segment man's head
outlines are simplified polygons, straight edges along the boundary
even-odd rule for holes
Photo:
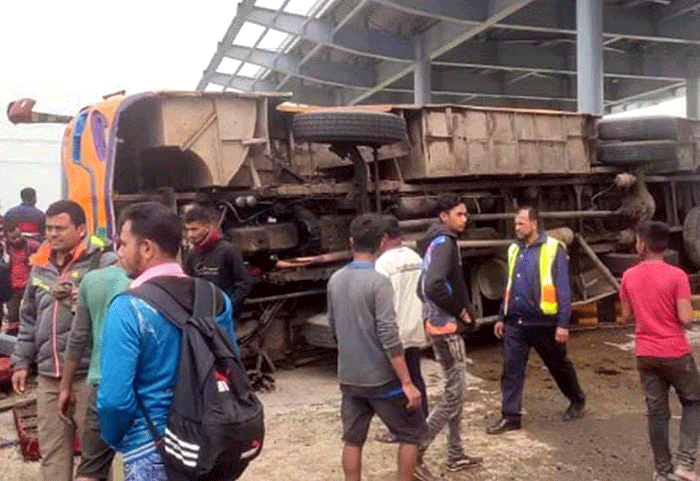
[[[378,251],[385,233],[386,224],[381,216],[374,214],[363,214],[354,218],[350,225],[350,237],[352,249],[355,253],[359,253],[375,255]]]
[[[46,212],[46,238],[50,245],[52,250],[61,253],[66,253],[72,251],[83,239],[87,232],[85,212],[79,204],[73,201],[67,200],[60,200],[50,205]]]
[[[516,235],[519,240],[525,240],[530,238],[534,235],[538,233],[538,213],[535,207],[531,206],[523,206],[518,209],[515,216],[515,229]]]
[[[175,261],[182,239],[182,224],[179,217],[172,211],[162,204],[153,202],[145,202],[128,206],[120,215],[119,226],[118,256],[129,277],[136,278],[149,268],[157,265]]]
[[[205,241],[214,227],[213,216],[209,210],[201,206],[195,205],[188,210],[184,216],[184,229],[186,240],[190,245],[195,246],[200,244]]]
[[[655,254],[662,255],[668,246],[669,238],[669,228],[666,223],[657,221],[644,221],[637,224],[635,229],[636,237],[636,250],[642,257]]]
[[[457,195],[453,193],[443,193],[438,196],[437,203],[438,214],[440,222],[446,227],[456,233],[462,232],[466,227],[468,216],[466,205],[462,199]]]
[[[23,204],[34,206],[36,203],[36,189],[29,187],[25,187],[20,192],[20,197]]]
[[[22,232],[19,225],[19,221],[16,219],[10,219],[5,221],[4,227],[7,239],[10,243],[15,244],[19,242],[22,237]]]

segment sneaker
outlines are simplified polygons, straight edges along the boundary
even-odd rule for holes
[[[655,472],[653,476],[652,481],[685,481],[681,478],[673,473],[672,472],[664,473]]]
[[[423,462],[419,463],[421,464],[416,465],[413,476],[413,481],[439,481],[437,477],[434,476]]]
[[[459,471],[480,465],[484,458],[480,457],[464,455],[464,456],[452,460],[448,460],[446,464],[445,470],[449,472],[454,472]]]
[[[577,402],[572,402],[563,415],[563,420],[566,421],[582,418],[584,414],[585,406],[585,399]]]
[[[684,481],[700,481],[700,476],[692,470],[687,469],[681,466],[677,466],[674,473],[677,477]]]

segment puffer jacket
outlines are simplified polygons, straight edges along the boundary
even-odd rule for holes
[[[72,286],[78,287],[83,277],[88,271],[108,266],[116,262],[115,254],[106,250],[104,242],[94,236],[89,236],[74,249],[70,261],[60,270],[52,260],[51,251],[49,244],[45,242],[30,259],[31,269],[28,284],[25,290],[20,313],[20,328],[12,359],[13,370],[26,369],[35,364],[39,374],[54,378],[60,378],[68,336],[74,314],[70,292]],[[81,359],[77,373],[87,373],[90,352]]]

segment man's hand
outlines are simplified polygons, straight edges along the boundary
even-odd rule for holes
[[[460,313],[460,317],[465,323],[469,324],[473,321],[472,320],[466,308],[463,308],[461,312]]]
[[[75,403],[75,398],[72,389],[61,388],[58,399],[59,417],[65,422],[70,425],[74,425],[74,421],[69,415],[69,410],[71,406]]]
[[[402,385],[402,389],[404,393],[408,400],[407,409],[414,409],[420,406],[421,402],[421,394],[418,390],[413,384],[409,382],[410,383]]]
[[[504,334],[504,330],[505,324],[504,326],[504,321],[500,320],[494,324],[494,332],[495,336],[499,339],[502,339]]]
[[[18,369],[13,372],[12,379],[12,385],[15,392],[19,394],[24,394],[26,391],[27,380],[28,374],[28,369]]]
[[[561,344],[564,344],[568,343],[569,339],[569,329],[557,327],[555,335],[555,341]]]

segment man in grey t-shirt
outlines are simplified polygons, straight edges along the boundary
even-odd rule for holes
[[[338,374],[342,396],[341,413],[344,443],[342,461],[346,481],[360,481],[362,450],[372,417],[376,412],[398,440],[398,481],[411,481],[418,457],[418,446],[427,433],[427,426],[420,407],[421,395],[412,382],[405,360],[395,317],[392,286],[388,278],[374,270],[374,263],[384,235],[384,220],[379,215],[365,214],[354,219],[350,226],[350,240],[353,250],[353,261],[332,276],[328,284],[328,315],[331,330],[338,343]]]

